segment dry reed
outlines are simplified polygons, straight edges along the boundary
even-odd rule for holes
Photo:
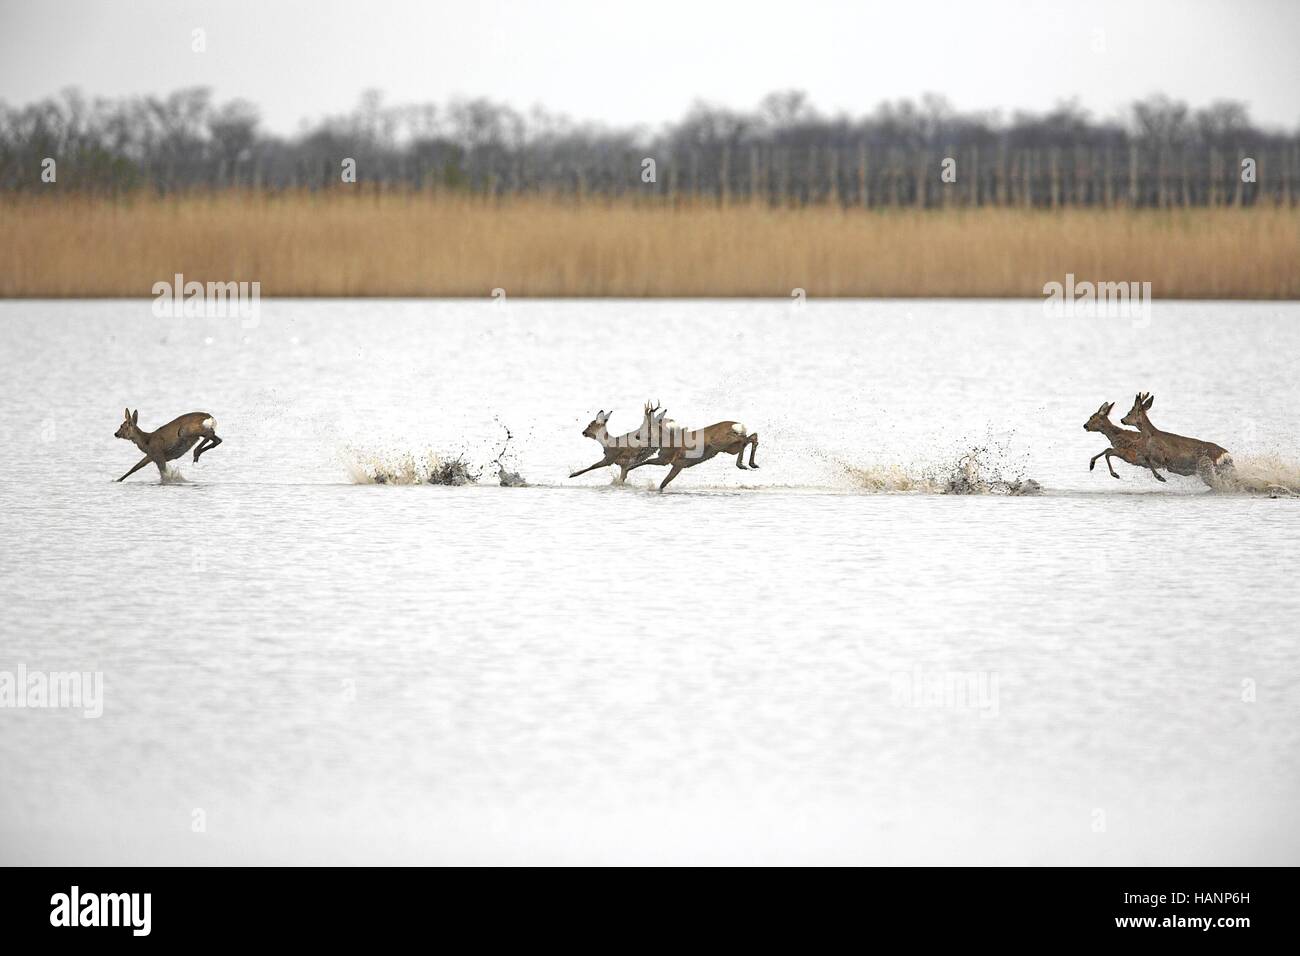
[[[329,193],[219,194],[183,198],[110,200],[62,196],[0,199],[0,297],[148,297],[153,283],[180,274],[197,281],[260,281],[263,296],[488,296],[498,286],[512,296],[611,296],[632,297],[787,296],[800,287],[811,297],[1041,297],[1044,284],[1073,273],[1079,281],[1151,281],[1154,298],[1300,298],[1300,210],[1283,208],[1142,210],[864,210],[823,207],[776,209],[760,206],[532,198],[497,200],[459,196],[335,191]]]

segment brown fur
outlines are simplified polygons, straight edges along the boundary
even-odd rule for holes
[[[1155,398],[1147,393],[1139,393],[1130,412],[1121,420],[1124,425],[1137,425],[1143,437],[1141,452],[1155,477],[1161,481],[1165,480],[1156,469],[1161,468],[1184,476],[1197,475],[1207,484],[1211,484],[1211,476],[1231,468],[1231,457],[1225,449],[1213,443],[1158,430],[1150,420],[1147,412]]]
[[[656,423],[655,412],[659,410],[659,405],[646,402],[643,421],[639,428],[622,436],[611,436],[605,425],[612,413],[601,410],[583,431],[583,436],[598,441],[604,449],[604,455],[602,459],[591,465],[573,472],[568,476],[572,478],[599,468],[617,465],[620,469],[619,484],[623,483],[631,470],[642,465],[655,463],[649,460],[655,453],[656,447],[647,443],[652,425]]]
[[[679,431],[671,447],[662,448],[658,457],[646,463],[658,465],[669,465],[670,471],[658,488],[661,492],[682,470],[707,461],[721,453],[736,455],[736,466],[742,470],[746,468],[743,458],[745,448],[750,447],[749,468],[758,468],[754,458],[758,444],[758,433],[748,433],[744,426],[734,421],[722,421],[695,431]],[[739,425],[739,434],[734,428]]]
[[[1110,458],[1117,457],[1130,464],[1140,467],[1148,467],[1142,448],[1144,437],[1140,430],[1128,430],[1120,428],[1110,421],[1110,413],[1113,407],[1113,401],[1103,404],[1088,420],[1084,426],[1085,430],[1104,434],[1110,442],[1110,446],[1090,460],[1089,471],[1093,470],[1098,459],[1104,456],[1109,473],[1116,479],[1120,477],[1113,468]]]
[[[166,475],[166,462],[181,457],[197,442],[202,442],[194,452],[193,460],[197,462],[202,453],[222,443],[213,428],[205,427],[204,421],[214,418],[207,412],[193,412],[179,417],[151,432],[140,429],[138,425],[138,410],[132,412],[128,409],[123,423],[116,432],[115,437],[130,440],[143,452],[145,457],[116,481],[122,481],[152,461],[157,467],[162,478]]]

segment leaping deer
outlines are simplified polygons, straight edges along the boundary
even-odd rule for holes
[[[1140,430],[1128,430],[1120,428],[1110,421],[1109,416],[1113,407],[1113,402],[1106,402],[1087,421],[1083,427],[1086,431],[1101,432],[1108,440],[1111,446],[1089,460],[1089,471],[1093,470],[1098,459],[1104,456],[1109,473],[1116,479],[1120,477],[1115,471],[1111,462],[1112,456],[1139,467],[1148,467],[1141,448],[1145,438]]]
[[[673,429],[659,436],[663,444],[658,456],[643,463],[654,465],[667,465],[671,469],[659,487],[660,492],[683,470],[707,461],[721,453],[736,455],[736,467],[743,470],[747,467],[744,462],[744,451],[748,447],[750,451],[748,468],[758,469],[755,458],[758,441],[758,432],[750,433],[744,424],[733,421],[722,421],[698,430]]]
[[[661,411],[659,404],[647,402],[644,409],[644,415],[641,425],[635,430],[619,436],[612,436],[605,425],[613,412],[601,410],[583,431],[583,436],[597,441],[604,450],[603,458],[590,466],[570,473],[570,479],[590,471],[616,464],[620,469],[619,484],[625,483],[629,471],[648,463],[658,449],[652,442],[666,413]]]
[[[1218,477],[1220,473],[1231,473],[1233,466],[1231,455],[1223,448],[1213,443],[1162,431],[1152,424],[1147,414],[1154,401],[1152,394],[1138,393],[1131,411],[1120,420],[1124,424],[1137,426],[1144,437],[1139,449],[1146,460],[1145,464],[1160,482],[1167,480],[1155,470],[1161,468],[1184,476],[1197,475],[1208,485],[1212,485],[1211,476]]]
[[[197,442],[201,444],[194,450],[193,461],[197,462],[202,454],[223,442],[215,433],[215,419],[207,412],[196,412],[183,415],[151,432],[146,432],[138,427],[138,409],[133,413],[127,408],[124,421],[115,434],[117,438],[130,440],[145,453],[144,457],[117,481],[121,482],[150,462],[156,465],[162,478],[166,476],[166,462],[181,457]]]

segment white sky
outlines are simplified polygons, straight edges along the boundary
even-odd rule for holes
[[[75,84],[92,96],[159,93],[190,85],[211,85],[219,100],[243,97],[259,105],[266,128],[293,133],[302,121],[348,110],[365,88],[382,88],[391,102],[444,101],[454,95],[487,96],[523,109],[533,105],[610,125],[657,124],[679,117],[696,98],[747,109],[773,89],[802,88],[822,110],[860,115],[882,100],[941,92],[960,109],[1042,110],[1076,94],[1096,116],[1111,116],[1131,100],[1159,90],[1199,107],[1218,97],[1245,100],[1257,122],[1291,129],[1300,124],[1300,0],[1150,0],[1059,2],[900,0],[877,2],[660,0],[587,2],[340,0],[0,0],[0,98],[15,106]],[[207,52],[191,52],[191,30],[207,30]]]

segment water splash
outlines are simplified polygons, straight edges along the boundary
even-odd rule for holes
[[[1042,494],[1043,489],[1039,483],[1018,473],[1010,473],[1006,449],[995,446],[976,446],[958,455],[953,461],[937,465],[918,465],[906,466],[895,464],[860,466],[838,459],[831,459],[857,489],[873,493],[910,493],[968,495],[999,495],[1022,496]]]
[[[493,473],[502,487],[528,487],[525,479],[506,465],[507,456],[513,436],[511,430],[498,420],[505,432],[505,439],[495,457],[480,469],[464,459],[464,452],[452,458],[429,449],[421,453],[384,451],[380,452],[348,446],[340,450],[340,458],[352,482],[357,484],[430,485],[458,486],[477,483],[485,472]]]
[[[503,462],[513,436],[509,428],[498,417],[497,422],[505,431],[505,439],[495,458],[490,464],[497,466],[497,477],[501,487],[527,487],[527,482],[518,472],[508,470]]]
[[[461,486],[477,482],[481,474],[464,461],[463,457],[449,458],[429,450],[418,456],[408,452],[403,453],[371,452],[354,448],[345,448],[339,454],[352,482],[356,484],[433,485]]]
[[[1231,471],[1212,474],[1208,481],[1215,491],[1231,494],[1267,495],[1271,497],[1300,497],[1300,463],[1284,459],[1276,454],[1266,454],[1234,460],[1234,466]]]

